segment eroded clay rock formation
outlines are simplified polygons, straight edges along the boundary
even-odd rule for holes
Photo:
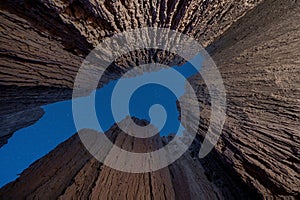
[[[16,108],[8,105],[16,104],[21,105],[24,98],[32,98],[32,91],[41,91],[42,100],[35,99],[36,105],[24,106],[21,110],[25,112],[41,105],[65,99],[71,98],[70,93],[61,92],[61,88],[72,88],[77,71],[86,55],[103,39],[116,33],[136,28],[153,26],[170,28],[194,36],[205,46],[209,44],[249,10],[262,0],[233,0],[227,1],[221,0],[215,1],[197,0],[140,1],[113,1],[109,0],[91,1],[84,0],[68,1],[37,0],[33,1],[25,0],[7,0],[0,4],[1,38],[1,46],[0,85],[13,87],[15,94],[6,94],[6,88],[2,92],[4,96],[10,95],[15,96],[22,92],[23,98],[8,98],[3,106],[3,117],[7,111],[10,117],[21,120],[17,117],[20,107]],[[129,61],[120,60],[117,66],[109,78],[121,76],[118,67],[130,67],[140,64],[138,60],[144,57],[149,57],[146,61],[158,60],[146,54],[142,56],[138,54],[133,54]],[[6,143],[7,136],[17,129],[10,127],[6,127],[1,132],[1,144]],[[36,112],[32,119],[23,119],[22,126],[28,125],[40,117],[40,113]],[[50,89],[52,95],[43,95]],[[26,86],[30,86],[32,90],[27,90]],[[44,91],[39,88],[45,86]],[[166,63],[170,62],[169,58]]]
[[[83,151],[80,142],[76,136],[59,146],[48,155],[35,163],[23,173],[19,179],[1,189],[2,194],[18,195],[32,197],[41,195],[47,191],[50,197],[59,197],[77,195],[88,196],[101,194],[105,197],[115,194],[121,194],[117,187],[112,190],[101,190],[107,180],[111,183],[120,183],[122,190],[135,190],[127,193],[135,192],[150,198],[154,187],[160,192],[156,195],[168,194],[172,197],[197,197],[196,191],[209,191],[209,198],[215,198],[214,194],[220,198],[245,198],[256,191],[263,196],[273,198],[299,198],[299,154],[300,132],[299,128],[300,96],[299,88],[300,66],[300,52],[299,1],[265,0],[258,5],[258,1],[199,1],[155,1],[147,2],[125,1],[63,1],[58,3],[53,1],[7,1],[1,5],[1,60],[0,83],[5,91],[14,91],[0,94],[9,100],[1,102],[1,112],[8,114],[13,119],[24,120],[17,117],[17,112],[8,113],[9,107],[5,106],[7,101],[16,111],[25,113],[34,110],[38,113],[31,119],[26,118],[18,128],[28,125],[40,116],[40,105],[69,98],[75,75],[83,59],[93,47],[102,39],[115,33],[139,27],[153,26],[168,27],[192,35],[208,49],[220,70],[227,91],[227,118],[224,129],[216,149],[203,160],[198,161],[197,156],[198,142],[193,145],[190,152],[168,168],[153,174],[129,175],[118,172],[103,166]],[[198,92],[203,109],[199,134],[202,140],[209,121],[209,99],[201,78],[196,76],[190,80]],[[138,181],[139,178],[150,181],[144,188],[123,186],[118,176]],[[35,100],[25,106],[17,107],[23,101],[40,89]],[[175,179],[183,174],[190,178],[187,192],[175,193],[186,187],[185,181]],[[9,124],[1,133],[5,140],[14,130]],[[170,184],[162,191],[157,187]],[[52,161],[57,162],[57,168],[52,167]],[[24,94],[20,101],[17,97],[19,93]],[[201,180],[195,178],[198,172]],[[54,92],[44,96],[49,90]],[[164,180],[157,180],[158,177],[164,177]],[[43,176],[46,171],[49,175]],[[73,159],[74,154],[79,155]]]
[[[32,164],[29,168],[25,170],[17,180],[3,187],[0,191],[0,198],[4,199],[74,199],[145,199],[216,199],[221,194],[206,177],[200,164],[199,161],[193,159],[188,152],[170,166],[154,172],[148,173],[129,173],[121,172],[103,165],[86,151],[77,133],[69,139],[58,146],[47,155]],[[158,135],[152,137],[148,139],[139,139],[129,136],[121,131],[115,124],[106,134],[115,144],[131,152],[148,152],[161,147],[168,141],[168,138],[162,138]],[[135,122],[140,125],[146,125],[145,121],[135,119]],[[125,118],[121,123],[127,123]],[[82,130],[85,131],[93,131],[91,130]]]
[[[201,0],[197,1],[186,0],[176,1],[155,1],[147,2],[125,1],[82,1],[7,1],[1,4],[1,22],[2,26],[1,33],[1,85],[35,86],[64,87],[72,88],[74,78],[83,59],[102,39],[116,33],[136,28],[153,26],[170,28],[194,36],[205,46],[213,41],[216,37],[221,35],[229,26],[256,5],[260,1],[222,1],[222,0],[211,2]]]
[[[283,198],[299,197],[300,191],[300,91],[300,27],[299,23],[300,15],[300,6],[298,1],[266,1],[252,10],[236,23],[212,45],[208,48],[221,73],[225,85],[227,98],[227,117],[221,137],[215,151],[202,161],[202,163],[207,172],[215,181],[224,179],[223,172],[231,168],[248,184],[253,186],[265,197],[275,196]],[[200,134],[204,137],[209,124],[210,112],[209,95],[204,82],[200,76],[193,76],[190,81],[198,91],[202,108]],[[222,173],[214,173],[218,171]]]

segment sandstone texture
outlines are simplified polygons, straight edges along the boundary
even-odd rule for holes
[[[218,199],[218,190],[214,188],[212,183],[207,180],[199,161],[193,160],[189,153],[185,153],[183,157],[170,166],[154,172],[148,173],[126,173],[115,170],[103,165],[93,157],[89,153],[82,144],[79,136],[76,134],[69,139],[58,146],[47,155],[34,163],[27,169],[25,170],[17,180],[3,187],[0,191],[0,198],[3,199],[100,199],[185,199]],[[148,152],[154,148],[162,147],[163,143],[168,141],[168,138],[162,138],[158,135],[151,138],[142,140],[129,136],[121,131],[115,124],[106,134],[115,144],[129,151],[138,152]],[[141,125],[146,123],[143,121],[135,119],[136,122]],[[122,123],[127,123],[125,119]]]
[[[22,92],[24,98],[13,101],[18,104],[23,104],[23,99],[32,97],[31,90],[39,91],[43,97],[35,99],[36,106],[23,107],[22,112],[29,112],[24,110],[61,100],[71,98],[70,93],[61,93],[61,88],[72,88],[75,76],[84,58],[102,39],[117,33],[136,28],[152,26],[170,28],[194,36],[205,46],[209,44],[249,10],[258,4],[261,0],[250,0],[211,1],[201,0],[195,1],[187,0],[175,1],[171,0],[167,1],[116,1],[104,0],[98,1],[90,0],[62,1],[42,0],[32,1],[7,0],[0,4],[1,38],[0,54],[1,58],[0,73],[0,86],[13,87],[16,94],[6,94],[6,88],[1,93],[6,96],[10,95],[15,96]],[[140,64],[139,60],[155,61],[159,60],[159,56],[155,56],[139,52],[118,60],[115,69],[111,70],[108,78],[115,78],[120,76],[121,67],[128,68]],[[24,120],[17,123],[23,126],[37,120],[41,116],[38,112],[31,118],[19,119],[13,111],[9,116],[16,116],[15,120]],[[4,127],[1,133],[2,143],[6,143],[5,139],[18,128]],[[52,95],[43,95],[49,88]],[[174,62],[169,57],[165,63]],[[32,87],[29,91],[26,86]],[[46,87],[43,91],[40,87]],[[10,111],[10,107],[5,108]]]
[[[201,0],[197,1],[186,0],[176,1],[153,1],[149,2],[125,1],[79,1],[5,1],[1,6],[1,85],[34,86],[68,87],[72,89],[74,78],[83,59],[93,47],[97,45],[104,38],[116,33],[131,29],[151,26],[171,28],[196,37],[205,47],[209,44],[249,10],[255,6],[259,1],[238,0],[222,1],[222,0],[211,2]]]
[[[38,199],[45,197],[51,199],[89,198],[96,199],[171,199],[298,199],[300,195],[300,71],[300,8],[299,1],[291,0],[265,0],[261,1],[241,0],[192,1],[188,0],[170,1],[84,1],[45,1],[36,1],[4,1],[1,5],[0,83],[1,87],[0,102],[0,146],[4,145],[14,131],[32,124],[42,116],[43,112],[39,106],[71,98],[73,83],[78,69],[85,56],[103,39],[116,33],[136,28],[150,26],[171,28],[192,36],[198,40],[209,52],[218,66],[224,82],[227,98],[227,117],[222,135],[216,147],[206,158],[199,160],[197,154],[209,124],[210,112],[210,98],[204,82],[199,76],[190,77],[190,82],[197,91],[202,110],[200,118],[199,134],[186,154],[167,168],[153,173],[137,174],[127,174],[109,168],[96,161],[83,147],[77,134],[26,169],[17,180],[0,189],[0,198],[15,199],[19,198]],[[174,65],[183,61],[174,57],[166,59],[165,54],[144,50],[133,52],[115,61],[102,84],[106,83],[108,79],[115,79],[131,67],[148,62],[158,62]],[[115,126],[108,133],[114,141],[124,148],[134,150],[132,138],[124,136]],[[168,142],[171,138],[156,138],[158,147]],[[131,142],[122,145],[126,139]],[[184,126],[189,129],[188,124]]]
[[[231,168],[249,185],[254,186],[265,198],[274,196],[278,198],[299,198],[300,190],[300,112],[300,30],[299,22],[300,12],[299,2],[289,1],[266,1],[252,10],[236,23],[214,43],[207,48],[210,52],[220,71],[225,85],[227,98],[227,117],[221,137],[215,151],[202,161],[203,166],[214,180],[224,182],[223,172]],[[202,105],[200,135],[205,136],[210,117],[210,98],[205,84],[200,76],[193,76],[190,81],[198,92]],[[217,175],[216,171],[222,172]]]

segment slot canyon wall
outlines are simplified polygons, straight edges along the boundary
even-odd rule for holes
[[[17,180],[8,184],[0,189],[0,195],[1,199],[16,199],[20,198],[35,199],[143,199],[213,199],[254,198],[260,198],[259,194],[249,188],[241,181],[232,183],[236,184],[235,187],[228,187],[218,188],[206,177],[205,172],[199,160],[192,157],[193,150],[188,151],[179,159],[169,166],[157,171],[149,173],[129,173],[121,172],[103,165],[102,163],[98,161],[86,150],[77,133],[71,137],[71,138],[59,145],[47,155],[35,162],[27,169],[22,174]],[[165,137],[161,137],[158,135],[145,139],[138,139],[128,135],[119,129],[117,125],[113,125],[110,130],[105,133],[116,145],[131,152],[149,152],[160,148],[171,140],[173,136]],[[147,125],[146,121],[134,119],[137,124],[142,125]],[[127,123],[128,117],[120,123]],[[84,129],[85,134],[92,130]],[[193,146],[197,147],[199,144],[195,142]]]
[[[153,173],[139,174],[130,174],[122,173],[101,165],[85,151],[76,134],[44,157],[34,163],[20,175],[19,179],[0,189],[0,196],[4,198],[17,196],[35,198],[45,195],[52,198],[89,197],[111,197],[117,195],[131,200],[135,195],[147,199],[182,199],[190,197],[190,199],[220,199],[299,198],[300,190],[300,127],[300,28],[299,24],[300,14],[299,1],[286,0],[240,1],[204,1],[155,1],[151,2],[118,1],[5,1],[1,6],[1,69],[0,73],[1,97],[0,123],[1,127],[1,141],[0,145],[4,145],[13,132],[36,121],[43,115],[43,111],[39,106],[71,98],[74,77],[82,61],[92,48],[102,39],[115,33],[135,28],[151,26],[168,27],[195,37],[209,52],[219,68],[227,93],[227,117],[223,132],[216,147],[206,158],[199,160],[197,154],[209,122],[210,107],[208,93],[201,77],[197,76],[190,78],[190,82],[197,91],[202,110],[198,137],[185,155],[167,168]],[[117,78],[125,70],[147,60],[175,65],[181,61],[165,60],[165,56],[144,51],[127,56],[126,60],[121,59],[113,64],[115,69],[109,78]],[[167,138],[156,138],[158,146],[167,141]],[[133,183],[130,188],[123,180],[129,180]],[[113,127],[109,132],[114,131],[117,127]]]
[[[71,98],[74,78],[84,58],[103,38],[111,36],[116,33],[131,29],[152,26],[171,28],[198,38],[205,47],[209,44],[249,10],[253,8],[259,1],[238,0],[224,1],[220,0],[211,2],[202,0],[196,1],[187,0],[175,1],[109,1],[89,1],[85,0],[71,1],[55,1],[33,0],[21,1],[8,0],[1,3],[1,50],[0,54],[1,58],[0,82],[1,88],[1,115],[0,146],[6,143],[7,137],[20,128],[25,127],[41,118],[42,112],[38,107],[42,105]],[[145,58],[159,63],[159,58],[146,54],[133,54],[124,60],[120,59],[115,70],[111,71],[110,78],[120,77],[119,69],[137,66],[136,60]],[[23,117],[23,112],[31,112],[32,117]],[[161,62],[168,64],[173,61],[169,59]],[[8,118],[16,121],[9,123],[5,123]]]
[[[215,181],[223,179],[226,166],[231,166],[245,182],[256,187],[264,196],[273,195],[283,198],[290,196],[299,197],[300,185],[300,105],[300,29],[299,23],[300,15],[300,9],[299,4],[292,1],[266,1],[249,12],[211,45],[207,48],[217,65],[222,76],[226,90],[227,102],[227,117],[221,137],[216,147],[216,151],[202,161],[203,166]],[[189,80],[198,92],[202,105],[200,135],[204,138],[209,122],[210,109],[209,95],[204,82],[200,76],[196,75]],[[225,163],[225,170],[221,167]]]

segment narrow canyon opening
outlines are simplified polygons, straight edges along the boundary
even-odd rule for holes
[[[299,198],[300,167],[300,101],[300,24],[300,8],[299,1],[267,0],[253,0],[205,1],[199,0],[159,1],[84,1],[80,0],[70,1],[13,1],[1,2],[0,11],[1,25],[0,106],[0,149],[1,161],[6,159],[7,163],[1,162],[2,174],[13,162],[15,168],[21,170],[8,181],[1,183],[0,199],[17,199],[21,198],[34,199],[46,198],[51,199],[159,199],[228,199]],[[195,38],[208,52],[218,67],[224,83],[227,98],[226,119],[222,133],[214,149],[203,159],[198,159],[198,153],[208,128],[211,114],[211,98],[204,80],[199,74],[195,74],[192,68],[178,56],[161,50],[143,49],[126,54],[113,62],[99,83],[96,98],[102,99],[111,95],[111,89],[119,78],[129,70],[148,63],[158,63],[165,64],[177,70],[185,76],[196,92],[201,111],[197,135],[188,149],[177,161],[167,167],[154,172],[132,174],[119,171],[106,166],[97,160],[86,150],[79,137],[73,123],[71,100],[75,78],[79,68],[86,57],[100,42],[114,34],[143,27],[154,27],[169,28]],[[159,148],[173,140],[172,126],[147,140],[137,139],[126,134],[108,116],[106,102],[99,105],[99,118],[104,118],[105,128],[104,133],[119,147],[136,152],[142,152]],[[137,93],[136,100],[132,99],[133,104],[148,105],[144,111],[141,106],[131,112],[137,125],[148,125],[148,108],[159,99],[165,101],[166,107],[170,106],[172,124],[180,123],[180,114],[193,117],[193,113],[181,113],[173,97],[160,97],[155,92],[166,95],[165,91],[149,86]],[[25,161],[24,152],[39,153],[20,165],[18,156]],[[194,105],[185,94],[180,97],[189,103],[192,109]],[[139,74],[127,79],[133,80],[143,75]],[[119,123],[127,123],[128,118],[124,117]],[[184,128],[188,130],[194,129],[185,123]],[[13,147],[13,141],[23,145]],[[143,99],[146,94],[150,94],[149,98]],[[27,139],[34,136],[34,140]]]

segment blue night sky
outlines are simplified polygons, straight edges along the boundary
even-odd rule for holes
[[[68,100],[47,105],[42,107],[45,111],[44,116],[37,122],[31,126],[22,129],[16,132],[9,140],[7,144],[0,148],[0,187],[16,179],[20,173],[32,163],[52,150],[59,144],[67,139],[77,132],[73,121],[72,108],[72,101]],[[176,133],[180,124],[178,117],[179,113],[176,106],[176,96],[168,89],[160,85],[154,84],[146,84],[136,90],[130,100],[129,108],[131,116],[133,116],[150,121],[148,112],[152,104],[160,104],[166,109],[167,115],[167,120],[164,126],[160,132],[161,135],[167,135],[171,133]],[[103,131],[107,131],[115,122],[113,118],[110,103],[112,92],[118,80],[114,80],[96,91],[96,110],[98,119]],[[181,66],[172,67],[187,78],[198,72],[189,62]],[[156,72],[146,73],[140,76],[126,79],[133,81],[142,78],[150,78],[155,73],[165,79],[165,71],[173,69],[163,69]],[[184,94],[185,81],[181,83],[176,83],[176,87]],[[203,60],[193,60],[193,64],[197,62],[198,67]],[[124,77],[123,81],[127,81]]]

